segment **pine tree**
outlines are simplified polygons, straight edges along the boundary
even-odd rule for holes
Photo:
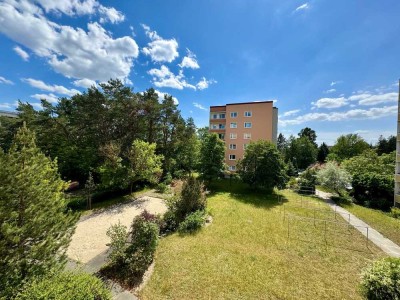
[[[25,282],[34,277],[43,275],[51,269],[60,269],[65,263],[66,259],[65,252],[74,231],[74,225],[77,217],[67,212],[65,199],[63,191],[67,186],[60,178],[57,167],[57,162],[46,157],[38,148],[35,143],[35,135],[24,125],[18,131],[8,153],[0,153],[0,275],[0,297],[9,297]]]
[[[96,185],[93,178],[92,172],[89,172],[88,178],[86,184],[85,183],[85,188],[87,196],[87,209],[90,210],[92,209],[92,194],[95,190],[96,189]]]

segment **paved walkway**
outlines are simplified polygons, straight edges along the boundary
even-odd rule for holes
[[[335,204],[331,199],[331,194],[316,190],[316,195],[321,198],[325,200],[328,205],[339,214],[348,222],[352,225],[366,237],[368,234],[368,239],[390,256],[400,258],[400,246],[399,246],[390,240],[386,238],[381,234],[366,223],[361,220],[349,212],[345,209]],[[349,219],[349,214],[350,216],[350,222]]]

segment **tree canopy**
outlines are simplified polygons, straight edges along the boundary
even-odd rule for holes
[[[224,163],[225,151],[225,145],[223,141],[218,138],[217,134],[213,133],[206,133],[203,137],[201,145],[200,154],[200,163],[199,170],[203,179],[209,181],[217,178],[223,174],[225,167]]]
[[[333,153],[340,160],[347,159],[360,154],[364,151],[370,148],[369,144],[360,136],[357,134],[346,134],[348,135],[343,135],[339,137],[336,141],[334,145],[331,149],[331,153]]]

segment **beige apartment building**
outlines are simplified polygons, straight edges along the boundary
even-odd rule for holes
[[[277,133],[278,109],[273,106],[273,101],[262,101],[258,102],[234,103],[219,106],[210,106],[210,122],[209,131],[218,134],[221,139],[225,141],[226,148],[225,155],[225,161],[230,171],[236,171],[236,165],[239,159],[243,158],[244,152],[250,141],[265,140],[276,143]]]

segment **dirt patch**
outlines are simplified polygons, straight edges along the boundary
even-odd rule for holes
[[[106,234],[107,229],[112,225],[119,222],[123,225],[129,227],[134,217],[138,215],[145,209],[151,213],[156,214],[162,214],[166,212],[167,208],[164,200],[162,199],[146,196],[144,196],[129,203],[121,205],[117,205],[104,210],[82,218],[78,223],[67,252],[68,257],[73,260],[86,264],[108,249],[107,245],[110,241]]]

